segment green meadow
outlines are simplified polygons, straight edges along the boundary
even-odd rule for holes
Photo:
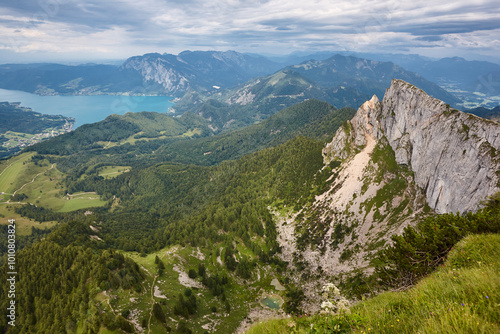
[[[129,166],[105,166],[98,169],[98,175],[104,177],[105,179],[112,178],[113,178],[126,172],[130,171],[131,167]]]
[[[22,235],[30,235],[32,226],[39,228],[47,228],[53,226],[56,222],[46,222],[40,223],[15,213],[15,207],[28,203],[47,208],[59,212],[68,212],[77,210],[104,206],[107,202],[100,199],[100,196],[94,193],[85,193],[65,194],[62,187],[63,174],[57,170],[57,166],[44,159],[35,163],[32,159],[35,153],[24,153],[0,162],[0,219],[0,224],[6,224],[9,219],[15,219],[18,233]],[[110,167],[107,171],[109,177],[114,177],[126,171],[128,167]],[[23,200],[13,200],[12,195],[23,195]]]

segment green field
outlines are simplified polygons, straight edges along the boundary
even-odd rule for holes
[[[18,189],[24,184],[31,181],[34,175],[35,175],[42,170],[36,166],[32,166],[30,160],[34,153],[24,153],[3,161],[0,164],[0,193],[11,194]]]
[[[28,203],[33,204],[61,212],[67,212],[82,209],[104,206],[108,203],[102,200],[99,195],[92,193],[65,194],[62,184],[63,174],[57,170],[57,166],[49,163],[46,159],[35,164],[31,159],[34,155],[33,153],[24,153],[0,162],[0,198],[0,224],[6,224],[9,219],[15,219],[18,233],[22,235],[30,235],[32,226],[40,228],[53,226],[55,222],[45,222],[41,224],[30,219],[21,216],[14,211],[14,207]],[[15,202],[11,201],[11,197],[14,193],[28,196],[20,202]],[[109,172],[115,174],[108,174],[112,177],[120,174],[117,170],[125,171],[125,168],[118,168],[110,167]]]
[[[183,137],[191,137],[195,135],[200,135],[202,134],[202,130],[198,128],[194,128],[196,129],[189,130],[180,136]]]
[[[64,198],[64,202],[62,207],[56,211],[61,212],[68,212],[86,208],[99,207],[106,205],[107,202],[100,199],[100,196],[94,193],[75,193],[77,194],[67,195]],[[53,203],[56,203],[55,199]]]
[[[130,171],[131,167],[129,166],[107,166],[100,168],[98,171],[98,175],[104,177],[105,179],[112,178],[113,178],[119,175],[127,172]]]

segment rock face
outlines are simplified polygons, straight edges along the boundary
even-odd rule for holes
[[[333,139],[323,150],[325,168],[332,168],[328,190],[316,197],[314,202],[294,218],[287,218],[289,223],[294,225],[299,257],[298,261],[307,262],[309,268],[321,270],[333,275],[361,268],[369,270],[369,262],[374,253],[390,241],[390,237],[432,212],[443,213],[475,211],[481,206],[481,202],[500,190],[500,124],[452,109],[441,101],[430,97],[419,88],[400,80],[393,80],[381,103],[375,95],[360,107],[353,119],[338,130]]]
[[[192,88],[192,84],[190,84],[190,79],[194,79],[194,74],[187,67],[187,66],[174,56],[172,55],[147,54],[147,55],[129,58],[122,66],[123,69],[134,70],[138,72],[148,86],[157,86],[172,95],[178,95]]]
[[[381,131],[379,135],[385,135],[396,154],[396,163],[408,165],[415,174],[415,183],[425,191],[428,205],[438,213],[476,211],[480,202],[500,190],[499,176],[500,164],[500,124],[472,115],[451,109],[441,101],[429,97],[422,91],[400,80],[394,80],[384,97],[379,118]]]
[[[430,97],[423,91],[401,80],[393,80],[380,104],[375,97],[360,108],[351,122],[353,130],[351,136],[355,147],[367,145],[364,139],[366,134],[374,135],[379,140],[385,137],[395,153],[396,164],[408,166],[414,174],[415,183],[425,194],[428,205],[438,213],[475,211],[479,208],[480,202],[500,190],[500,124],[452,109],[441,101]],[[346,154],[342,143],[346,142],[346,131],[339,130],[332,142],[324,149],[327,159],[345,159]]]

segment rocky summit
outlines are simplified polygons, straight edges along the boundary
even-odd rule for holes
[[[354,147],[362,147],[367,145],[367,138],[386,139],[395,153],[396,164],[408,166],[413,173],[416,185],[425,195],[427,204],[438,213],[476,211],[483,200],[500,190],[500,154],[500,124],[479,117],[452,109],[441,101],[430,97],[423,91],[401,80],[393,80],[381,103],[375,96],[361,107],[351,122],[353,129],[351,136]],[[350,151],[341,149],[346,140],[346,132],[341,128],[325,150],[326,158],[345,156]]]
[[[374,252],[388,242],[394,233],[400,233],[404,227],[415,223],[424,216],[433,213],[450,213],[476,211],[487,198],[500,190],[500,124],[453,109],[441,101],[428,96],[425,92],[402,80],[393,80],[382,101],[375,96],[360,107],[353,119],[339,128],[333,139],[323,150],[325,166],[334,166],[329,189],[315,199],[314,203],[295,217],[289,217],[288,222],[294,222],[298,240],[304,240],[306,235],[315,240],[321,240],[318,244],[303,248],[303,259],[313,268],[321,268],[332,274],[351,271],[355,268],[368,268],[370,259]]]

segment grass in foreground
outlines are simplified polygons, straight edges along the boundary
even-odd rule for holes
[[[457,244],[449,254],[446,263],[435,272],[412,288],[404,292],[388,292],[359,303],[351,308],[351,314],[338,316],[318,316],[272,320],[252,326],[246,334],[269,333],[468,333],[500,333],[500,234],[469,236]]]

